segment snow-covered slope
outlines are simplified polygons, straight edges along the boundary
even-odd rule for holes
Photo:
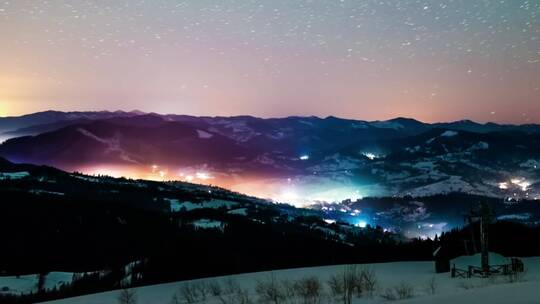
[[[0,294],[17,294],[36,293],[38,289],[39,274],[30,274],[32,275],[10,276],[0,276]],[[74,273],[66,272],[52,272],[45,275],[43,287],[45,290],[49,290],[60,287],[63,284],[70,284],[72,281]]]
[[[504,278],[492,279],[459,279],[451,278],[449,273],[435,274],[433,262],[402,262],[358,265],[360,269],[370,269],[374,271],[377,277],[378,285],[374,297],[356,298],[353,303],[357,304],[366,303],[382,303],[386,301],[379,295],[389,288],[393,288],[403,283],[410,284],[413,288],[414,297],[399,303],[436,303],[440,304],[451,303],[488,303],[492,304],[501,303],[540,303],[540,297],[537,292],[540,287],[540,258],[525,258],[524,262],[527,271],[521,282],[509,283]],[[214,282],[224,283],[228,280],[233,280],[249,293],[255,304],[258,296],[254,292],[257,282],[268,280],[272,277],[278,281],[286,280],[290,281],[312,276],[317,276],[328,293],[327,281],[330,277],[343,271],[344,266],[327,266],[323,267],[305,268],[245,274],[231,276],[149,286],[134,289],[139,304],[151,304],[170,303],[175,294],[179,297],[182,286],[204,282]],[[90,304],[115,303],[120,291],[112,291],[103,293],[49,302],[59,304]],[[210,296],[206,300],[196,303],[220,303]],[[321,303],[333,303],[327,296]],[[433,295],[430,289],[431,281],[435,286]]]

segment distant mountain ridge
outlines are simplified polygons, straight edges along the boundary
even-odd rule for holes
[[[124,111],[117,111],[113,112],[107,111],[84,111],[66,112],[49,110],[49,111],[39,112],[20,116],[4,117],[0,117],[0,133],[11,132],[16,132],[22,129],[26,129],[35,130],[35,132],[39,132],[39,126],[46,126],[55,124],[60,125],[64,122],[86,120],[93,120],[104,119],[114,117],[119,117],[134,116],[144,114],[143,112],[137,111],[126,112]],[[50,128],[48,131],[55,130]]]
[[[525,132],[540,132],[540,125],[534,124],[515,125],[511,124],[499,124],[491,122],[482,124],[469,120],[463,120],[452,122],[426,123],[410,118],[400,117],[383,121],[370,121],[346,119],[330,116],[323,118],[312,116],[305,117],[295,116],[280,118],[260,118],[246,115],[242,116],[223,117],[217,116],[213,117],[205,116],[200,117],[187,115],[165,114],[147,113],[136,110],[127,112],[123,111],[86,111],[64,112],[51,110],[21,116],[5,117],[0,117],[0,132],[5,138],[39,134],[44,132],[53,131],[73,123],[121,117],[131,117],[145,115],[150,115],[168,120],[194,122],[200,120],[208,122],[221,120],[240,121],[285,121],[291,119],[321,120],[347,122],[368,127],[400,130],[411,133],[420,133],[432,128],[446,128],[481,133],[510,130],[517,130]]]

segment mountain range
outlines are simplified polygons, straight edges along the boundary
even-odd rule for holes
[[[300,204],[319,202],[332,202],[369,196],[409,196],[418,197],[455,192],[503,198],[511,200],[540,198],[540,125],[504,125],[492,123],[481,124],[466,120],[448,123],[424,123],[413,119],[399,118],[383,121],[364,121],[329,117],[323,118],[313,117],[260,118],[248,116],[222,117],[201,117],[134,112],[60,112],[50,111],[17,117],[0,118],[0,130],[5,141],[0,146],[0,155],[14,162],[51,165],[65,170],[163,180],[182,180],[223,186],[237,191],[285,202]]]

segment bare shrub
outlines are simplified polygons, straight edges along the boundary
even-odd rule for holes
[[[173,296],[170,303],[175,304],[185,303],[189,304],[201,302],[205,302],[209,295],[216,297],[221,304],[251,304],[253,303],[249,297],[249,293],[241,288],[239,284],[231,278],[227,278],[223,283],[223,285],[216,281],[208,282],[203,281],[195,283],[186,283],[181,286],[179,292],[174,295]]]
[[[296,288],[296,282],[288,280],[281,280],[281,285],[284,295],[286,299],[286,303],[291,304],[297,304],[299,303],[298,296],[298,292]]]
[[[414,290],[413,286],[407,283],[403,282],[398,285],[392,288],[388,288],[383,291],[380,295],[380,297],[388,301],[402,300],[412,298],[414,295]]]
[[[240,289],[241,289],[239,284],[233,279],[231,278],[227,278],[223,283],[222,294],[233,294],[239,290]]]
[[[253,303],[249,297],[249,292],[243,289],[238,289],[236,293],[235,294],[235,301],[230,304],[251,304]]]
[[[402,283],[394,288],[397,296],[399,300],[408,299],[413,297],[414,295],[414,287],[408,283],[402,282]]]
[[[211,281],[213,282],[208,283],[208,289],[211,295],[214,296],[220,296],[222,292],[222,288],[219,282],[215,281]]]
[[[283,288],[275,278],[273,274],[271,274],[268,280],[264,281],[258,281],[255,290],[259,298],[259,301],[263,303],[278,304],[283,303],[286,299],[285,292]]]
[[[505,276],[506,282],[509,283],[516,283],[523,282],[527,279],[525,277],[527,273],[527,271],[525,268],[523,272],[513,272]]]
[[[242,289],[238,283],[229,277],[224,283],[224,287],[221,291],[221,293],[218,297],[220,304],[251,304],[254,302],[250,299],[248,290]]]
[[[361,297],[365,295],[373,296],[377,286],[377,278],[375,272],[371,269],[367,268],[363,269],[359,269],[354,265],[347,265],[339,275],[332,276],[328,282],[333,296],[341,298],[344,304],[351,304],[353,295],[357,297]]]
[[[181,303],[180,299],[176,293],[175,293],[172,298],[170,302],[170,304],[181,304]]]
[[[370,297],[372,297],[376,289],[377,283],[377,278],[375,273],[372,269],[366,268],[368,269],[362,269],[360,272],[359,277],[360,275],[358,289],[360,294],[365,293]]]
[[[397,300],[397,297],[393,288],[386,288],[380,295],[380,297],[387,301],[393,301]]]
[[[343,304],[351,304],[352,302],[353,295],[356,291],[358,295],[362,292],[358,288],[360,279],[357,271],[357,267],[354,265],[349,265],[344,268],[342,275],[344,291],[343,298]]]
[[[331,276],[327,283],[330,288],[331,294],[335,299],[339,299],[345,304],[351,304],[354,293],[361,294],[361,289],[358,287],[361,286],[360,280],[361,281],[359,273],[355,265],[348,265],[343,268],[342,272],[336,275]]]
[[[344,292],[343,282],[341,278],[337,275],[332,275],[327,282],[328,287],[329,286],[331,294],[334,298],[337,298],[342,296]]]
[[[136,298],[136,294],[134,290],[126,289],[122,289],[118,297],[118,303],[121,304],[136,304],[137,302]]]
[[[299,280],[295,282],[294,287],[295,292],[302,301],[301,303],[306,304],[319,304],[323,289],[322,285],[320,281],[317,277],[308,277]]]
[[[201,282],[194,283],[193,286],[194,289],[198,300],[202,300],[202,301],[206,300],[207,295],[211,292],[210,291],[208,284],[204,281],[199,281]]]
[[[186,303],[190,304],[199,301],[199,295],[198,295],[196,287],[192,284],[188,283],[184,283],[180,288],[180,296],[184,301]]]
[[[436,294],[438,286],[438,284],[435,277],[433,277],[427,281],[426,286],[426,293],[432,295]]]

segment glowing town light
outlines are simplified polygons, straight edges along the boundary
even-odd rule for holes
[[[511,183],[519,187],[522,191],[528,191],[531,184],[531,183],[526,180],[523,178],[513,178],[515,179],[511,179]]]
[[[205,172],[197,172],[195,175],[197,179],[206,180],[213,178],[207,173]]]
[[[300,160],[309,160],[310,156],[309,158],[309,155],[301,155],[300,158]]]
[[[522,191],[526,191],[528,190],[530,185],[531,185],[531,183],[526,181],[524,181],[520,183],[519,186],[521,187]]]
[[[301,206],[302,202],[300,201],[300,197],[297,192],[293,189],[284,189],[279,195],[275,201],[283,203],[286,203],[291,204],[297,206]]]
[[[369,152],[363,152],[362,155],[363,155],[368,158],[368,159],[373,160],[377,158],[378,158],[376,154]]]
[[[361,228],[365,228],[367,226],[367,222],[362,220],[358,222],[356,226],[360,227]]]
[[[358,216],[361,212],[360,210],[356,209],[354,210],[349,214],[352,216]]]
[[[191,175],[187,175],[185,178],[185,180],[189,182],[193,181],[194,177]]]
[[[508,188],[508,183],[506,182],[503,182],[499,183],[499,189],[503,190],[507,190]]]
[[[159,170],[159,175],[162,179],[163,178],[165,177],[167,173],[165,171],[161,170],[160,172]]]
[[[336,223],[336,220],[328,219],[324,219],[322,220],[328,224],[332,224]]]
[[[511,178],[511,183],[516,185],[520,183],[522,180],[523,179],[517,178],[513,178],[512,180]]]

